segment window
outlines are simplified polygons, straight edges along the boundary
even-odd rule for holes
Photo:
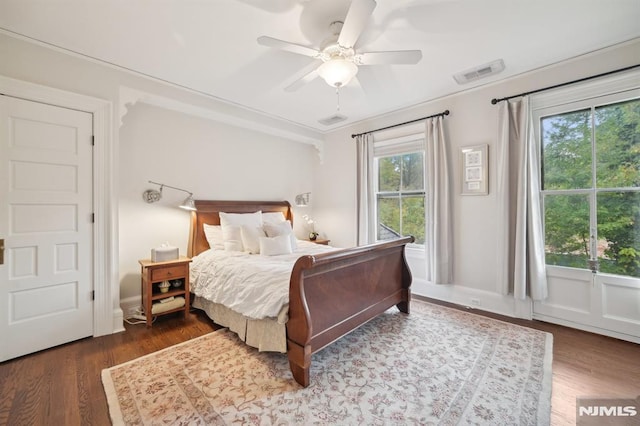
[[[544,210],[546,264],[582,268],[640,278],[640,98],[636,90],[541,109],[536,113],[539,118],[539,137],[542,155],[542,196]]]
[[[374,146],[374,158],[375,180],[374,184],[376,224],[376,240],[386,240],[399,237],[412,235],[416,239],[414,244],[425,245],[425,191],[423,134],[404,138],[377,142]]]

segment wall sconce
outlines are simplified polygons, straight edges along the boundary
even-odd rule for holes
[[[310,199],[310,192],[306,192],[308,193],[297,194],[295,198],[295,202],[296,206],[300,207],[304,207],[309,205]]]
[[[185,209],[185,210],[196,211],[195,203],[193,198],[193,194],[186,190],[168,185],[151,181],[147,181],[150,183],[161,186],[159,190],[151,189],[146,190],[142,195],[143,199],[148,203],[153,203],[159,201],[162,197],[162,192],[164,187],[170,188],[176,190],[188,193],[188,196],[179,207]]]

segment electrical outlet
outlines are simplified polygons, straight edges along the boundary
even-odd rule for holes
[[[481,301],[479,299],[473,298],[469,301],[471,302],[471,306],[477,307],[481,306]]]

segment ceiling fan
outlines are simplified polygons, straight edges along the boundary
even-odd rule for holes
[[[346,85],[357,74],[359,66],[364,65],[391,64],[416,64],[422,59],[422,52],[418,50],[391,51],[373,52],[357,52],[355,45],[377,4],[375,0],[353,0],[343,21],[337,21],[330,23],[329,28],[332,34],[322,42],[319,49],[313,48],[267,36],[261,36],[257,40],[260,45],[276,48],[322,60],[322,64],[312,71],[285,88],[285,91],[295,91],[318,76],[322,77],[329,85],[338,89]]]

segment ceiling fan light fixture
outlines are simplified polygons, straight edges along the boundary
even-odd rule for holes
[[[337,88],[345,86],[356,75],[358,71],[357,65],[350,61],[340,57],[335,57],[324,62],[317,70],[318,74],[331,86]]]

